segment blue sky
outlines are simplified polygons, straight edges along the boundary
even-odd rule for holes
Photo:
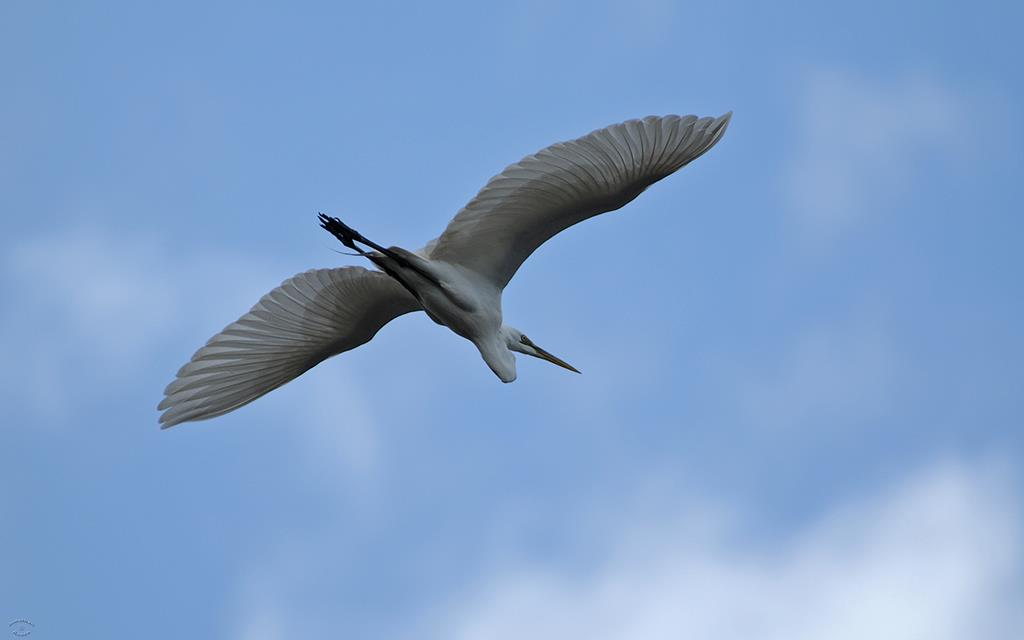
[[[0,209],[3,213],[0,471],[0,622],[29,619],[36,637],[276,638],[1006,638],[1024,635],[1022,360],[1022,84],[1017,3],[858,3],[854,5],[564,2],[323,5],[52,3],[9,1],[0,10]],[[197,347],[281,281],[301,270],[351,263],[314,222],[317,210],[339,215],[375,240],[415,248],[430,240],[491,175],[529,152],[627,118],[666,113],[716,115],[736,114],[717,148],[617,213],[592,220],[544,245],[505,291],[505,319],[585,372],[578,377],[539,361],[520,362],[517,383],[500,385],[470,344],[417,315],[399,318],[372,342],[227,417],[160,432],[155,407],[166,384]]]

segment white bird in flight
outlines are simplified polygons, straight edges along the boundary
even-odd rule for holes
[[[516,380],[515,352],[542,359],[578,373],[576,369],[538,346],[519,330],[503,323],[501,293],[522,263],[544,242],[565,229],[595,215],[621,208],[650,186],[707,152],[724,135],[732,112],[717,118],[673,115],[632,120],[595,131],[576,140],[555,144],[510,166],[496,176],[454,217],[441,235],[417,252],[375,244],[337,219],[320,214],[321,225],[344,244],[370,260],[379,270],[350,267],[310,270],[290,278],[262,298],[249,312],[209,340],[178,372],[158,407],[162,429],[184,422],[212,418],[237,409],[293,379],[324,360],[364,344],[392,319],[412,311],[424,311],[432,320],[474,343],[489,368],[505,383]]]

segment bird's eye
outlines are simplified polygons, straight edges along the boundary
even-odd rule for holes
[[[530,345],[532,344],[528,337],[524,334],[522,335],[521,336],[521,343],[526,345]]]

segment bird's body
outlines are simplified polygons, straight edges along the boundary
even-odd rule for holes
[[[501,305],[501,290],[472,273],[443,262],[436,262],[436,268],[443,288],[428,287],[421,300],[427,315],[438,324],[447,327],[460,336],[474,343],[487,364],[503,382],[511,382],[516,378],[515,361],[508,350],[502,333],[503,321]]]
[[[437,324],[444,326],[476,345],[485,361],[502,381],[511,383],[515,378],[514,359],[504,357],[508,352],[502,332],[501,289],[474,272],[453,264],[413,254],[399,247],[391,247],[383,251],[395,257],[379,252],[367,253],[369,258],[400,283],[416,298],[426,315]],[[341,221],[322,216],[324,225],[329,231]]]
[[[710,149],[722,136],[732,114],[718,118],[650,117],[614,125],[569,142],[553,145],[510,166],[490,181],[472,201],[455,216],[442,235],[417,252],[378,245],[335,218],[320,214],[321,225],[347,246],[370,260],[380,271],[354,267],[312,270],[296,275],[262,298],[247,314],[215,336],[177,374],[159,407],[163,427],[225,414],[288,382],[323,360],[368,342],[389,320],[409,312],[424,311],[428,317],[474,343],[487,365],[505,383],[516,379],[515,352],[535,356],[576,372],[574,368],[536,345],[519,331],[503,322],[502,291],[522,263],[541,244],[559,232],[589,217],[623,207],[650,185],[672,173]]]

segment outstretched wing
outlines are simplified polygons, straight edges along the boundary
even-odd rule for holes
[[[421,308],[419,302],[387,274],[358,267],[310,270],[292,277],[266,295],[246,314],[209,340],[178,373],[176,379],[165,389],[165,397],[158,407],[163,413],[160,418],[163,429],[187,421],[207,419],[224,414],[248,403],[293,379],[325,359],[368,342],[383,326],[396,317]]]
[[[440,237],[428,244],[425,251],[430,258],[464,266],[483,276],[501,289],[507,284],[520,266],[539,246],[559,232],[590,217],[622,207],[655,182],[671,174],[709,150],[723,135],[731,117],[731,112],[717,118],[666,116],[632,120],[595,131],[578,139],[553,145],[510,166],[489,181],[476,197],[457,214]]]

